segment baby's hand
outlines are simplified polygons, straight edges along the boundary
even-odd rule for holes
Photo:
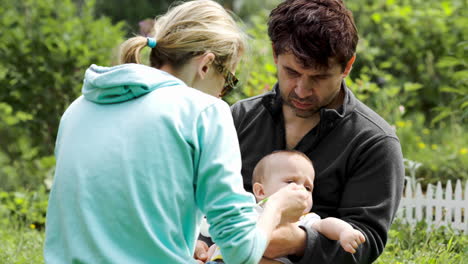
[[[365,238],[363,234],[359,231],[354,229],[349,229],[351,230],[346,230],[340,233],[340,243],[343,249],[348,252],[353,254],[355,253],[358,246],[359,245],[365,242]]]

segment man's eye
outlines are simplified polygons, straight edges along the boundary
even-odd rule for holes
[[[312,188],[308,186],[305,187],[308,192],[312,192]]]
[[[288,184],[290,184],[294,182],[295,181],[289,180],[285,182]]]
[[[298,76],[299,74],[297,72],[289,70],[287,70],[288,75],[293,76]]]

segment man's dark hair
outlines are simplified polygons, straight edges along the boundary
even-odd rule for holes
[[[341,0],[286,0],[276,7],[270,14],[268,25],[268,33],[273,45],[274,52],[277,56],[290,51],[305,68],[327,69],[332,65],[329,65],[329,58],[334,58],[337,63],[345,69],[347,63],[355,53],[358,40],[357,30],[353,18],[352,13],[347,9]]]

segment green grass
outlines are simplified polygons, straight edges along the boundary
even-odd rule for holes
[[[468,257],[468,235],[453,230],[449,228],[442,227],[428,232],[426,223],[420,223],[413,227],[402,224],[397,221],[392,227],[389,233],[389,241],[384,252],[375,263],[381,264],[388,263],[404,264],[437,263],[450,264],[467,263]]]
[[[404,264],[436,263],[451,264],[460,264],[465,263],[468,258],[468,236],[457,232],[447,228],[440,228],[434,231],[430,232],[426,230],[426,225],[422,223],[415,227],[411,227],[397,222],[392,227],[389,234],[389,241],[385,250],[381,257],[374,263],[381,264],[393,263]],[[44,238],[44,232],[26,226],[20,221],[13,221],[10,219],[4,219],[0,221],[0,263],[5,264],[21,264],[32,263],[39,264],[44,263],[42,254]]]
[[[34,226],[26,227],[23,221],[12,221],[12,219],[5,219],[0,220],[0,263],[5,264],[31,264],[29,263],[39,264],[44,263],[42,251],[44,240],[44,232],[31,228]]]

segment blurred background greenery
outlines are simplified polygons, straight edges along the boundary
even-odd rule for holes
[[[352,10],[359,30],[360,38],[357,54],[358,59],[347,82],[356,95],[394,126],[401,140],[405,158],[423,163],[417,174],[425,183],[450,179],[468,179],[468,137],[466,132],[468,111],[468,4],[466,0],[383,0],[373,1],[347,1],[347,6]],[[54,161],[53,152],[58,123],[64,110],[80,93],[84,71],[90,64],[115,65],[119,43],[127,37],[140,33],[140,22],[165,12],[173,0],[98,0],[94,1],[76,0],[26,0],[22,1],[0,0],[0,122],[0,189],[10,191],[20,188],[33,189],[41,185],[53,172]],[[243,83],[236,92],[226,99],[230,103],[269,90],[275,82],[276,72],[266,31],[267,12],[278,4],[280,0],[251,1],[243,0],[218,0],[221,4],[238,15],[250,37],[250,51],[237,71]]]
[[[13,217],[24,222],[27,229],[43,229],[47,195],[55,163],[53,155],[54,143],[60,118],[66,108],[80,93],[84,72],[90,64],[115,65],[117,60],[118,46],[125,38],[141,33],[142,22],[166,11],[173,1],[169,0],[22,0],[0,0],[0,214],[4,222]],[[356,62],[347,84],[358,97],[393,125],[401,141],[405,158],[422,163],[416,174],[423,184],[460,179],[468,180],[468,47],[468,0],[355,0],[345,2],[354,14],[360,37]],[[224,6],[236,14],[250,37],[250,50],[237,71],[243,84],[225,100],[231,104],[240,99],[256,95],[271,89],[277,79],[266,29],[267,14],[281,0],[217,0]]]

